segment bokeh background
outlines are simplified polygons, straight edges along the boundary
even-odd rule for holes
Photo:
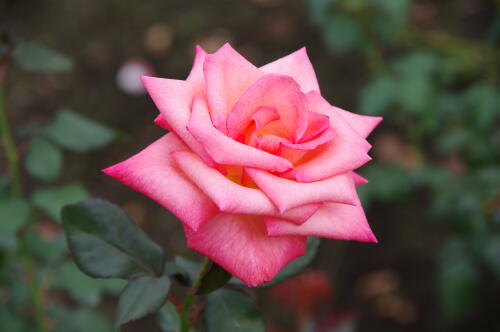
[[[109,331],[116,304],[116,295],[123,284],[91,280],[79,272],[68,257],[57,211],[64,203],[90,196],[102,197],[122,206],[171,257],[181,255],[196,260],[200,257],[186,249],[182,229],[174,217],[155,203],[101,174],[99,170],[136,153],[163,133],[152,122],[158,111],[136,81],[138,72],[184,80],[191,67],[196,43],[213,52],[226,41],[258,66],[306,46],[324,96],[336,106],[358,113],[384,116],[385,120],[371,137],[373,162],[360,170],[371,182],[359,189],[369,221],[379,241],[377,245],[323,239],[316,259],[304,274],[279,287],[256,290],[259,307],[269,331],[315,331],[353,331],[500,331],[500,75],[500,2],[495,0],[169,0],[78,0],[56,1],[0,0],[1,47],[0,76],[9,68],[3,80],[4,102],[20,159],[23,200],[7,200],[8,178],[2,180],[0,202],[0,331],[33,331],[34,321],[44,319],[53,331]],[[152,317],[124,326],[123,331],[160,331]],[[0,155],[0,173],[7,175],[7,160],[3,151]],[[18,44],[10,64],[4,58]]]

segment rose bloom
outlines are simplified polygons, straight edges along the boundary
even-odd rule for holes
[[[143,76],[143,83],[160,112],[154,123],[170,131],[142,151],[125,161],[105,169],[105,173],[153,199],[173,213],[182,221],[189,247],[208,257],[251,287],[270,281],[286,264],[305,253],[307,236],[371,242],[377,242],[368,224],[355,189],[356,185],[367,182],[353,171],[372,159],[367,154],[371,146],[365,139],[382,118],[357,115],[332,106],[321,96],[315,73],[304,48],[259,68],[250,63],[227,43],[212,55],[197,47],[193,67],[186,81]]]

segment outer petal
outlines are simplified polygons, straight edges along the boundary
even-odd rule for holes
[[[189,131],[204,148],[213,159],[220,164],[252,167],[275,171],[284,171],[293,167],[288,160],[240,143],[222,133],[213,126],[210,119],[207,106],[202,98],[195,98],[193,105],[193,110],[187,127]]]
[[[170,127],[190,148],[203,158],[204,161],[213,166],[214,162],[199,143],[191,135],[186,128],[191,112],[191,107],[195,91],[196,90],[191,83],[184,81],[142,76],[142,81],[154,102]]]
[[[359,135],[365,138],[367,137],[383,119],[382,117],[367,116],[354,113],[343,110],[332,106],[335,113],[336,113],[346,120],[356,131]]]
[[[201,159],[191,152],[184,151],[180,152],[173,152],[172,154],[179,167],[194,184],[195,182],[203,192],[214,201],[217,206],[222,212],[252,215],[263,215],[280,217],[291,220],[297,223],[305,222],[317,209],[318,205],[313,205],[298,207],[281,214],[264,193],[257,189],[245,187],[237,184],[233,182],[214,169],[207,166]]]
[[[230,112],[233,106],[243,93],[256,81],[263,75],[261,71],[232,48],[229,44],[225,44],[216,53],[207,55],[203,65],[207,92],[207,97],[211,112],[212,121],[215,127],[221,131],[226,133],[226,128],[225,124],[226,118],[226,114]]]
[[[292,208],[306,204],[321,202],[334,202],[354,205],[357,199],[357,196],[352,178],[349,174],[342,174],[320,181],[308,183],[301,183],[276,176],[267,172],[255,169],[247,168],[246,171],[252,179],[266,195],[282,212]]]
[[[194,62],[190,73],[186,81],[190,83],[194,88],[194,95],[205,96],[206,91],[205,88],[205,78],[204,76],[203,67],[207,53],[203,49],[201,46],[197,45],[196,48],[196,53]]]
[[[239,98],[231,112],[228,114],[226,123],[228,136],[235,138],[238,137],[249,124],[252,117],[259,108],[263,106],[271,107],[275,108],[279,115],[280,121],[274,122],[265,127],[265,132],[287,138],[293,138],[294,142],[298,141],[302,136],[306,130],[308,121],[308,114],[307,101],[304,94],[300,91],[300,87],[291,77],[275,74],[268,74],[263,76],[257,81]]]
[[[154,123],[158,126],[166,130],[171,131],[172,131],[171,127],[170,126],[166,120],[165,120],[164,116],[160,113],[154,120]]]
[[[284,221],[272,218],[266,218],[266,223],[267,231],[270,236],[288,236],[292,235],[324,237],[345,240],[351,240],[365,242],[377,242],[377,241],[368,224],[361,204],[358,199],[355,206],[335,203],[324,203],[322,207],[307,221],[301,225],[297,225]]]
[[[262,219],[254,216],[246,216],[230,214],[220,214],[204,224],[195,232],[185,226],[185,229],[188,247],[197,251],[208,257],[232,274],[243,281],[249,286],[257,286],[269,281],[287,264],[294,259],[305,254],[306,246],[306,238],[297,236],[267,237],[266,229]]]
[[[299,84],[303,92],[308,92],[312,90],[316,91],[320,91],[315,72],[313,67],[308,57],[305,47],[297,51],[264,66],[260,68],[264,73],[274,73],[286,75],[293,77]]]
[[[354,172],[352,172],[350,173],[353,179],[355,186],[360,186],[368,183],[369,181],[365,178],[358,174]]]
[[[127,160],[103,170],[103,172],[130,187],[148,196],[172,212],[185,224],[195,230],[204,222],[218,213],[218,209],[206,195],[188,180],[178,168],[170,156],[170,152],[188,150],[186,146],[171,132],[152,144],[142,151]]]

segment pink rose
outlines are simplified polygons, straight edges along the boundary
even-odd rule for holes
[[[371,159],[367,153],[371,146],[365,139],[382,118],[357,115],[332,106],[321,96],[315,73],[304,48],[258,69],[227,44],[212,55],[198,47],[193,67],[186,81],[143,76],[142,81],[161,113],[154,122],[171,131],[132,158],[103,170],[110,176],[155,200],[176,215],[183,223],[188,246],[208,257],[252,287],[269,281],[287,264],[306,252],[306,237],[313,236],[349,240],[377,242],[370,228],[354,187],[367,181],[353,172]]]

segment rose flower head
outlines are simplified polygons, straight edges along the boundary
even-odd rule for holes
[[[179,218],[183,224],[188,246],[211,259],[251,287],[271,280],[286,264],[305,253],[307,236],[371,242],[376,242],[354,187],[367,181],[353,171],[372,159],[367,154],[371,146],[365,139],[382,118],[357,115],[332,106],[321,96],[315,73],[304,48],[259,68],[248,61],[227,43],[213,54],[207,54],[201,47],[197,47],[193,67],[186,81],[143,76],[142,81],[160,112],[154,123],[170,131],[136,155],[103,171],[110,176],[155,200]]]

